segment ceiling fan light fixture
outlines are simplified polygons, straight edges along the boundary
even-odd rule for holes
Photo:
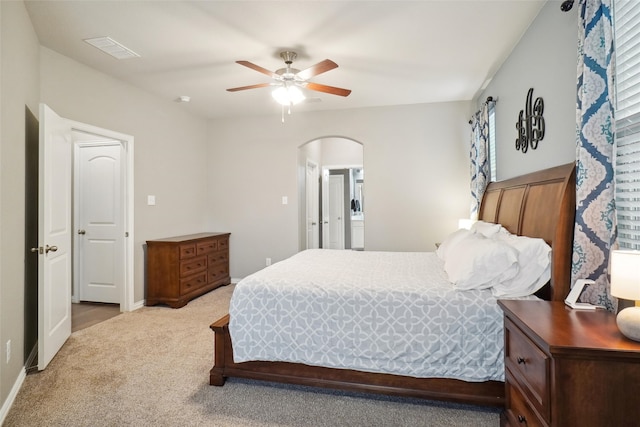
[[[304,100],[305,97],[301,90],[296,86],[281,86],[272,91],[272,97],[280,104],[284,106],[293,105],[297,104]]]

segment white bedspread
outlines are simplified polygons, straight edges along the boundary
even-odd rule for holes
[[[504,380],[503,343],[503,316],[490,290],[457,291],[448,280],[441,261],[435,253],[365,252],[320,249],[304,251],[245,278],[236,287],[231,300],[229,328],[233,343],[234,361],[239,362],[256,360],[297,362],[311,365],[421,377],[455,378],[467,381]]]

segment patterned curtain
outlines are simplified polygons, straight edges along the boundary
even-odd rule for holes
[[[486,102],[480,110],[473,116],[470,122],[472,127],[470,157],[471,193],[471,201],[470,218],[474,220],[478,218],[480,204],[484,193],[488,184],[489,171],[488,154],[488,145],[489,123],[488,112],[489,108]]]
[[[577,165],[576,184],[576,218],[572,265],[572,283],[581,278],[595,279],[596,284],[588,287],[581,297],[582,301],[604,306],[611,311],[615,311],[615,301],[611,298],[608,276],[609,254],[616,241],[617,232],[615,212],[614,175],[614,89],[613,34],[611,8],[611,0],[581,0],[578,36],[578,56],[576,154]]]

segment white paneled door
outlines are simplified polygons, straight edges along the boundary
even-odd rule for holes
[[[40,109],[39,177],[39,196],[38,247],[31,250],[38,253],[38,301],[38,369],[43,370],[49,363],[71,334],[72,235],[72,140],[68,122],[42,103]]]
[[[79,291],[78,300],[85,301],[107,303],[120,303],[125,276],[124,267],[124,216],[122,199],[123,185],[121,162],[122,147],[119,141],[85,142],[81,133],[74,132],[77,161],[75,187],[77,208],[75,222],[77,237],[77,256],[76,256]]]
[[[329,249],[345,249],[344,236],[344,175],[329,175],[329,208]]]

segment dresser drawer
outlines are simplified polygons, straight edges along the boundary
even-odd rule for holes
[[[211,266],[208,271],[208,277],[209,283],[211,283],[226,279],[229,277],[229,269],[228,264],[218,264],[220,265]]]
[[[217,252],[208,256],[208,265],[211,266],[222,263],[227,264],[229,259],[229,257],[228,252]]]
[[[544,421],[540,419],[516,385],[514,379],[507,369],[506,376],[506,398],[508,403],[508,407],[506,414],[510,426],[534,427],[535,426],[548,426]]]
[[[216,240],[207,240],[209,241],[202,242],[197,244],[196,251],[197,249],[197,255],[201,255],[208,254],[212,252],[215,252],[218,248],[218,241]]]
[[[186,244],[184,245],[180,245],[179,247],[180,259],[192,258],[192,257],[196,256],[196,245],[194,244]]]
[[[511,371],[517,382],[521,384],[522,390],[536,408],[540,414],[549,420],[549,378],[550,360],[548,356],[543,352],[529,339],[524,334],[520,329],[508,319],[505,319],[505,368]]]
[[[185,279],[180,280],[180,291],[181,295],[185,295],[206,285],[207,285],[207,273],[203,273],[192,277]]]
[[[196,258],[186,261],[180,261],[180,277],[185,277],[193,274],[199,272],[205,271],[207,268],[207,258],[204,256]]]
[[[219,251],[228,250],[229,245],[229,241],[228,237],[226,238],[221,238],[217,240],[218,248]]]

